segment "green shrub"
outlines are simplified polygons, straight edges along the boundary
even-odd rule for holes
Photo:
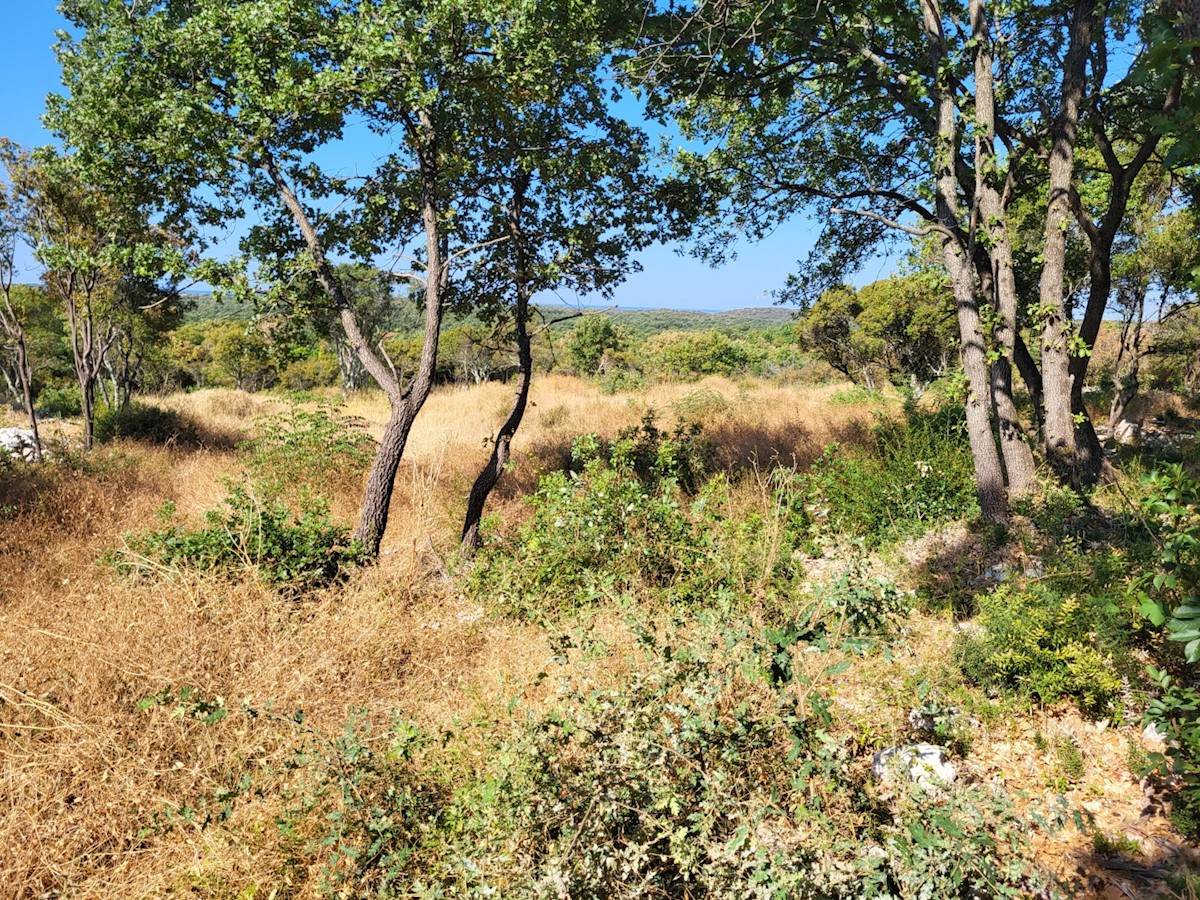
[[[876,427],[874,447],[844,448],[832,444],[801,478],[802,487],[796,509],[797,526],[815,540],[843,535],[860,538],[870,547],[888,538],[921,529],[942,520],[970,515],[977,510],[972,460],[965,436],[965,420],[961,407],[948,407],[933,413],[910,410],[904,422],[884,422]]]
[[[665,435],[647,421],[608,444],[589,434],[576,439],[573,450],[574,471],[546,474],[531,499],[535,515],[519,529],[511,546],[494,540],[480,556],[472,578],[472,591],[518,614],[567,610],[603,601],[636,599],[707,605],[736,598],[739,602],[785,592],[798,573],[780,515],[765,514],[734,518],[729,512],[728,482],[718,476],[690,495],[688,489],[699,482],[701,461],[694,430]]]
[[[1133,585],[1142,613],[1152,625],[1161,628],[1172,642],[1183,645],[1183,656],[1188,664],[1200,663],[1200,481],[1179,463],[1164,467],[1146,477],[1143,512],[1159,539],[1156,563]],[[1151,667],[1148,673],[1160,692],[1149,702],[1144,720],[1157,726],[1169,741],[1165,754],[1151,753],[1143,774],[1153,771],[1173,777],[1178,788],[1173,807],[1173,819],[1181,831],[1193,836],[1200,834],[1200,690],[1161,669]]]
[[[1061,594],[1041,586],[1020,590],[1004,586],[980,597],[977,623],[983,627],[982,635],[961,634],[956,645],[956,656],[966,675],[978,684],[1000,687],[1034,697],[1047,704],[1069,697],[1088,713],[1109,715],[1120,714],[1120,695],[1129,627],[1128,615],[1110,599],[1082,594]]]
[[[835,612],[848,634],[859,637],[886,637],[894,632],[898,623],[910,613],[912,608],[911,598],[900,593],[895,584],[887,578],[868,575],[862,560],[858,559],[828,582],[817,589],[818,596],[824,605]]]
[[[80,390],[77,383],[60,387],[46,387],[39,393],[36,405],[38,410],[47,415],[62,418],[76,417],[82,414],[82,400]]]
[[[1020,818],[1003,792],[962,786],[933,795],[916,788],[889,808],[874,802],[844,739],[831,732],[829,702],[818,684],[804,677],[764,678],[754,642],[729,631],[714,635],[669,633],[658,640],[645,637],[628,678],[615,688],[596,690],[584,679],[565,680],[552,711],[531,718],[497,749],[475,782],[457,794],[443,822],[457,836],[444,895],[543,898],[743,897],[748,898],[895,898],[1029,895],[1044,884],[1031,862],[1028,819]],[[841,666],[830,666],[822,677],[832,677]]]
[[[374,734],[364,710],[353,713],[342,734],[329,740],[314,735],[290,762],[292,788],[288,792],[289,808],[277,821],[281,839],[293,854],[314,855],[321,860],[319,886],[328,897],[390,897],[415,886],[410,881],[425,862],[422,847],[429,842],[443,799],[436,779],[424,774],[418,762],[431,739],[414,725],[393,714],[389,730]]]
[[[494,754],[494,763],[472,790],[459,795],[456,815],[468,840],[461,876],[471,897],[493,892],[512,897],[632,898],[639,897],[822,897],[815,859],[820,848],[792,825],[791,813],[807,806],[807,781],[835,779],[841,746],[821,729],[829,715],[815,695],[809,711],[798,706],[796,694],[747,675],[747,666],[726,648],[674,636],[660,644],[648,638],[629,681],[611,690],[591,690],[585,680],[566,682],[551,713],[534,718]]]
[[[126,406],[115,409],[104,407],[99,408],[96,415],[93,434],[97,442],[104,443],[119,439],[127,439],[159,444],[164,444],[181,440],[192,441],[195,437],[195,427],[177,412],[131,400]]]
[[[332,484],[347,478],[358,480],[373,458],[376,445],[360,420],[338,416],[333,408],[324,406],[309,410],[293,406],[284,412],[260,418],[256,423],[257,436],[240,446],[245,457],[247,474],[263,495],[297,500],[302,494],[324,496]]]
[[[361,561],[361,547],[350,539],[346,530],[333,524],[324,503],[315,502],[297,517],[280,501],[263,502],[243,487],[232,489],[222,509],[207,512],[203,528],[190,529],[174,522],[174,504],[167,504],[161,512],[164,528],[125,538],[125,548],[117,554],[118,567],[126,571],[143,571],[163,566],[187,568],[202,572],[229,573],[251,572],[268,583],[295,593],[326,586],[343,578],[348,567]]]
[[[284,368],[279,377],[280,384],[289,391],[307,391],[316,388],[333,386],[337,384],[341,374],[336,356],[330,353],[317,353],[312,356],[292,361]]]

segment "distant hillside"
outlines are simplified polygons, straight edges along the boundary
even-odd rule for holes
[[[794,320],[795,310],[789,307],[755,307],[718,312],[711,312],[659,309],[652,310],[615,308],[604,312],[634,334],[643,336],[669,330],[682,331],[717,329],[729,332],[740,332],[774,328],[790,324]],[[209,294],[187,294],[186,299],[192,304],[185,316],[186,323],[216,319],[238,321],[247,321],[253,317],[253,304],[218,300]],[[395,327],[400,329],[419,328],[419,315],[409,308],[399,314]],[[540,310],[549,320],[578,311],[577,307],[541,306]],[[445,323],[447,327],[476,321],[471,316],[449,315]],[[561,326],[567,330],[573,326],[574,320],[569,320]]]
[[[662,309],[648,310],[615,308],[604,312],[634,334],[646,335],[664,331],[718,330],[734,332],[767,329],[788,325],[794,320],[795,309],[783,307],[755,307],[712,313],[708,312]],[[567,307],[544,307],[542,311],[548,318],[578,310]]]

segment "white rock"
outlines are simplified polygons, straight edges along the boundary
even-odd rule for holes
[[[872,771],[883,784],[892,784],[902,777],[925,788],[935,788],[954,783],[957,776],[955,768],[948,760],[944,750],[934,745],[921,743],[890,748],[881,751],[874,756]]]
[[[1127,446],[1135,446],[1141,443],[1142,437],[1142,429],[1139,424],[1126,420],[1122,420],[1113,428],[1113,438],[1119,444]]]
[[[33,432],[27,429],[15,428],[0,428],[0,450],[10,456],[30,461],[36,459],[36,449]]]

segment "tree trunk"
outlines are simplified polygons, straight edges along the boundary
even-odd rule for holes
[[[1044,440],[1048,459],[1059,475],[1072,484],[1080,484],[1081,474],[1077,449],[1070,369],[1070,360],[1075,349],[1073,324],[1067,315],[1065,290],[1066,234],[1071,214],[1070,200],[1074,154],[1086,83],[1086,67],[1091,47],[1094,22],[1094,4],[1088,0],[1076,0],[1071,16],[1069,46],[1064,60],[1059,111],[1052,129],[1052,144],[1048,168],[1049,193],[1044,236],[1043,265],[1039,293],[1039,309],[1041,321],[1041,366],[1044,394]]]
[[[960,224],[955,167],[957,123],[954,94],[941,75],[947,56],[939,0],[920,0],[929,57],[929,71],[937,77],[935,154],[934,165],[937,219],[940,226],[943,256],[956,299],[962,359],[969,387],[966,403],[967,429],[974,465],[981,514],[989,521],[1006,524],[1010,516],[1000,458],[991,428],[990,389],[985,348],[979,313],[973,260],[969,259]]]
[[[521,213],[529,180],[528,174],[518,175],[509,212],[509,233],[514,247],[514,283],[516,294],[514,313],[514,328],[518,354],[518,378],[510,412],[496,434],[489,459],[478,475],[469,493],[461,540],[461,553],[466,559],[472,557],[480,544],[479,527],[487,500],[502,474],[510,455],[511,442],[523,419],[531,384],[533,363],[530,337],[528,331],[528,312],[530,284],[525,236],[522,229]]]
[[[312,258],[318,282],[332,300],[349,343],[365,369],[389,398],[390,416],[368,478],[359,524],[355,536],[370,559],[377,559],[387,524],[395,478],[413,422],[427,398],[432,385],[443,313],[441,296],[448,277],[437,214],[435,129],[429,115],[418,113],[419,133],[412,135],[416,144],[421,185],[420,207],[426,247],[425,288],[425,321],[420,362],[410,384],[403,390],[395,375],[376,354],[363,335],[356,316],[326,256],[322,240],[288,182],[269,156],[260,159],[260,166],[271,179],[299,229]]]
[[[17,353],[17,366],[22,395],[23,404],[28,420],[33,439],[35,459],[40,461],[42,457],[42,447],[33,399],[31,368],[29,361],[27,347],[23,328],[21,328],[15,338]]]
[[[1012,393],[1012,368],[1017,331],[1018,300],[1010,238],[1007,225],[1007,213],[996,182],[999,176],[996,160],[996,121],[993,61],[984,0],[970,0],[970,16],[975,50],[975,92],[976,122],[982,132],[978,138],[976,163],[977,199],[983,223],[989,234],[990,280],[998,318],[992,333],[1000,351],[991,366],[990,386],[997,417],[1000,443],[1010,498],[1028,495],[1034,484],[1034,463],[1032,453],[1025,441]]]

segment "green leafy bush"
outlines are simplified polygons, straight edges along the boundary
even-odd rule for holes
[[[816,591],[820,600],[840,618],[849,634],[861,637],[884,637],[894,632],[899,622],[912,611],[911,598],[901,593],[893,582],[884,577],[869,575],[860,558]]]
[[[816,845],[792,825],[790,812],[805,807],[808,779],[835,777],[841,746],[821,729],[829,715],[815,694],[808,710],[798,705],[796,694],[749,676],[737,656],[701,642],[656,642],[647,637],[639,665],[626,683],[611,690],[593,690],[583,681],[566,682],[551,713],[533,719],[497,752],[493,766],[470,792],[460,795],[456,813],[470,841],[461,876],[473,897],[491,892],[514,897],[632,898],[637,897],[821,897]]]
[[[817,682],[791,672],[787,678],[764,677],[757,642],[727,631],[711,635],[670,633],[656,640],[646,635],[628,679],[616,687],[596,691],[583,679],[565,679],[552,711],[532,717],[501,746],[473,784],[457,794],[443,821],[448,831],[459,835],[446,876],[446,895],[539,898],[745,897],[750,898],[892,898],[1029,895],[1044,884],[1031,862],[1028,819],[1021,819],[1003,793],[986,788],[957,788],[932,795],[915,788],[890,808],[875,804],[844,739],[833,732],[830,705]],[[826,667],[823,677],[833,677],[843,664]]]
[[[174,504],[167,504],[161,513],[165,527],[135,536],[126,536],[126,547],[116,555],[119,567],[127,571],[145,570],[163,566],[187,568],[203,572],[232,573],[250,572],[270,584],[295,592],[326,586],[343,578],[349,566],[361,561],[361,546],[350,540],[347,531],[331,522],[326,505],[316,500],[297,517],[280,501],[263,502],[244,487],[236,487],[230,492],[222,509],[207,512],[203,528],[190,529],[174,522]]]
[[[1142,613],[1152,625],[1162,628],[1171,641],[1182,645],[1185,662],[1194,666],[1200,659],[1200,481],[1181,465],[1175,463],[1150,474],[1145,480],[1146,494],[1142,506],[1160,541],[1154,566],[1133,585]],[[1144,775],[1151,771],[1174,777],[1178,786],[1172,813],[1177,827],[1193,836],[1200,834],[1200,690],[1165,671],[1151,666],[1148,673],[1160,692],[1149,702],[1144,719],[1158,727],[1168,740],[1167,752],[1150,754]]]
[[[331,485],[348,478],[357,482],[375,454],[375,443],[360,420],[339,416],[333,408],[324,406],[309,410],[293,406],[284,412],[259,419],[256,423],[257,436],[240,446],[246,457],[246,472],[264,495],[295,500],[304,495],[324,495]]]
[[[127,439],[158,444],[164,444],[177,441],[192,441],[195,437],[195,426],[175,411],[131,400],[127,405],[114,409],[102,406],[97,412],[94,427],[94,437],[97,442],[103,443],[118,439]]]
[[[389,730],[374,734],[364,710],[353,713],[342,734],[327,740],[314,735],[289,763],[293,784],[288,811],[277,820],[281,838],[295,853],[320,857],[320,888],[327,897],[397,896],[396,891],[417,887],[409,882],[424,861],[420,851],[429,841],[443,801],[437,779],[421,771],[419,758],[431,739],[417,727],[394,714]]]
[[[965,422],[961,407],[948,407],[932,413],[910,410],[904,422],[883,422],[876,427],[874,447],[844,448],[832,444],[801,478],[802,488],[795,511],[798,526],[813,540],[836,536],[859,537],[868,545],[950,518],[971,515],[977,508],[972,462],[965,436]]]
[[[710,604],[717,600],[746,599],[784,592],[797,573],[780,515],[731,516],[727,481],[719,476],[692,494],[683,489],[699,483],[701,467],[694,430],[665,435],[648,422],[608,444],[589,434],[576,439],[573,450],[574,471],[544,475],[531,499],[535,515],[519,529],[511,546],[494,539],[480,556],[472,581],[473,592],[517,613],[566,610],[608,600],[661,599],[671,603]]]
[[[1052,703],[1067,697],[1092,714],[1118,714],[1129,625],[1128,616],[1112,599],[1084,594],[1064,594],[1039,586],[1020,590],[1005,585],[978,598],[979,614],[976,621],[984,631],[975,637],[964,631],[956,643],[956,656],[966,675],[978,684],[995,686],[1037,697],[1042,703]]]
[[[62,418],[76,417],[82,414],[82,400],[79,386],[73,384],[60,387],[46,387],[39,393],[36,405],[38,410],[47,415]]]

